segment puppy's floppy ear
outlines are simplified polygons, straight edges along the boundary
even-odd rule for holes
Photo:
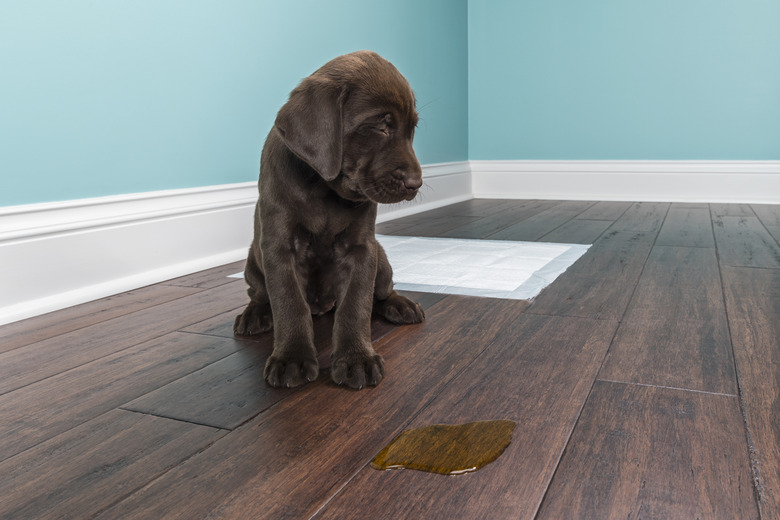
[[[319,78],[309,77],[302,81],[300,85],[291,92],[289,100],[278,112],[275,124],[284,142],[296,155],[307,163],[327,181],[335,179],[340,173],[342,157],[342,111],[347,88],[337,86],[330,82]]]

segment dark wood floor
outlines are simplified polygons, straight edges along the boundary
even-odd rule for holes
[[[232,338],[231,322],[246,300],[243,281],[225,278],[242,267],[237,263],[0,328],[0,518],[11,519],[382,518],[639,518],[780,519],[780,206],[699,204],[475,200],[379,225],[380,233],[594,244],[584,256],[532,302],[417,294],[428,314],[424,324],[397,328],[378,319],[373,324],[375,347],[386,359],[386,377],[378,387],[354,392],[331,384],[327,368],[332,317],[317,318],[315,326],[324,369],[319,380],[300,389],[271,390],[262,381],[262,366],[272,347],[269,334],[252,341]],[[396,434],[413,426],[506,418],[517,422],[513,442],[499,459],[478,472],[457,476],[371,469],[368,462]]]

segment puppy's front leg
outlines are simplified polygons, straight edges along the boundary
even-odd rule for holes
[[[344,259],[344,265],[348,272],[336,306],[333,335],[334,348],[331,357],[331,378],[338,384],[360,389],[367,385],[376,386],[381,380],[384,373],[384,360],[372,348],[370,325],[374,284],[377,262],[376,243],[368,242],[363,244],[351,246]]]
[[[281,247],[269,248],[268,253],[264,258],[264,265],[266,273],[266,285],[274,320],[274,345],[272,353],[265,365],[264,378],[272,387],[293,387],[315,380],[319,371],[316,350],[314,346],[312,320],[304,289],[296,271],[294,255],[291,250]]]

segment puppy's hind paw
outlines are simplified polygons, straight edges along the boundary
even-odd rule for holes
[[[249,336],[258,335],[273,328],[273,322],[270,305],[261,305],[250,302],[243,312],[237,316],[234,321],[233,331],[236,336]]]
[[[380,315],[390,322],[396,324],[409,324],[420,323],[424,320],[425,316],[423,309],[419,304],[393,291],[387,299],[375,302],[375,311]]]

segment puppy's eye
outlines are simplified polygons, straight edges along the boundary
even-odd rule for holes
[[[386,136],[388,136],[392,133],[394,125],[393,119],[391,114],[385,114],[382,118],[378,123],[375,128],[378,132]]]
[[[386,124],[382,123],[367,123],[360,126],[359,132],[364,135],[376,135],[389,136],[390,132],[389,128]]]

